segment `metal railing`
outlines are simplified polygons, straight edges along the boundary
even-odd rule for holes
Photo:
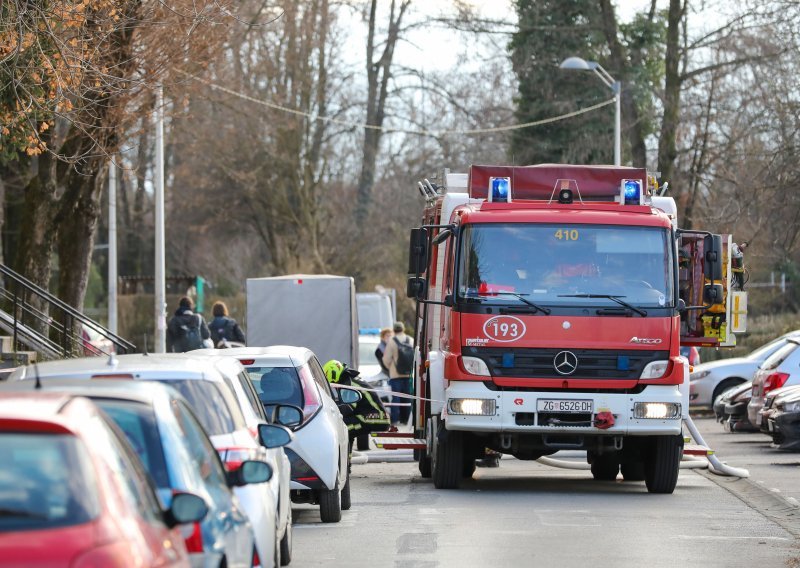
[[[24,277],[0,263],[0,327],[12,336],[15,350],[18,344],[23,344],[49,358],[64,358],[85,356],[130,353],[135,350],[135,345],[117,335]]]

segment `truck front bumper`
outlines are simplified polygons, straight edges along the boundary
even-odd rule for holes
[[[451,381],[445,391],[445,407],[443,413],[448,430],[494,433],[498,432],[543,434],[552,433],[563,433],[609,435],[679,435],[682,429],[681,412],[677,412],[677,417],[668,419],[634,418],[634,403],[653,403],[682,404],[682,397],[678,385],[650,385],[638,394],[587,393],[566,391],[562,392],[496,391],[488,389],[483,382]],[[544,420],[537,410],[537,403],[539,399],[547,400],[593,401],[591,421],[598,412],[611,412],[614,417],[614,425],[608,428],[601,429],[585,422],[579,425],[569,425],[564,423],[576,415],[565,414],[563,422],[558,424]],[[484,400],[491,399],[495,401],[495,415],[463,415],[449,413],[451,399],[473,399]]]

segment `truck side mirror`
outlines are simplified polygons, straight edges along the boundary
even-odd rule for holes
[[[426,228],[415,228],[411,229],[409,249],[409,255],[408,274],[413,274],[415,275],[424,273],[426,269],[428,261],[428,233]]]
[[[406,291],[407,297],[419,300],[425,300],[427,296],[427,282],[424,277],[412,276],[408,278]]]
[[[721,235],[705,235],[703,248],[704,252],[704,262],[703,262],[705,278],[714,281],[722,281],[722,262],[723,258],[722,245],[722,240]]]
[[[722,284],[706,284],[703,289],[703,298],[705,303],[711,305],[715,304],[719,304],[723,302],[723,288]]]

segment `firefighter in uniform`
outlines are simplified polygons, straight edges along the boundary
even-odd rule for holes
[[[326,377],[330,383],[359,387],[367,390],[361,390],[362,397],[360,401],[350,406],[347,413],[348,407],[341,407],[343,418],[348,428],[350,443],[358,436],[372,432],[383,432],[389,427],[389,419],[385,409],[378,396],[370,390],[370,385],[357,378],[359,372],[350,368],[336,360],[330,360],[323,367]]]

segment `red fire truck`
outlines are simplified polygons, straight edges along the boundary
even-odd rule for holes
[[[672,493],[676,484],[683,446],[682,419],[688,416],[688,361],[679,355],[680,345],[726,346],[735,343],[734,333],[745,331],[746,293],[731,289],[729,249],[730,236],[678,229],[674,199],[659,195],[657,183],[644,169],[609,166],[542,165],[521,167],[474,165],[467,174],[444,173],[439,186],[426,181],[418,185],[426,203],[421,227],[411,230],[408,295],[417,300],[415,389],[421,399],[414,413],[419,471],[439,488],[457,488],[487,448],[528,461],[566,449],[585,449],[594,479],[644,480],[650,493]]]

